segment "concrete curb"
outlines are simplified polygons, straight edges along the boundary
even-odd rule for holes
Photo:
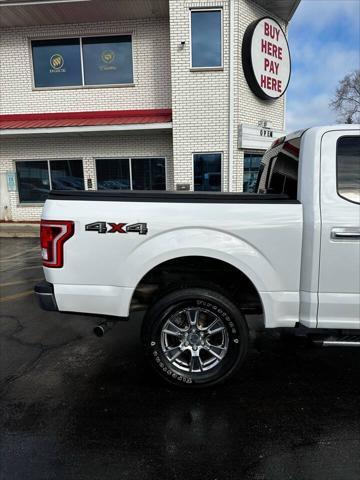
[[[14,238],[39,237],[39,232],[40,228],[39,224],[16,223],[12,223],[0,223],[0,238]]]

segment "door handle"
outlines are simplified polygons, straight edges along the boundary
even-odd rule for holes
[[[331,233],[331,239],[336,240],[360,240],[360,228],[354,227],[339,227],[335,228],[332,228]]]

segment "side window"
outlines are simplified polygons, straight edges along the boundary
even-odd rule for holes
[[[221,153],[204,153],[202,154],[194,154],[193,157],[194,179],[194,191],[221,191]]]
[[[280,152],[273,162],[269,178],[267,189],[267,193],[278,194],[287,194],[291,199],[296,199],[297,193],[297,172],[298,162]]]
[[[339,196],[351,202],[360,203],[360,136],[349,136],[345,137],[341,137],[337,143],[337,189]]]
[[[191,68],[217,68],[222,67],[222,13],[221,8],[217,10],[191,10]]]
[[[300,150],[300,137],[298,137],[277,145],[266,153],[263,160],[266,166],[261,176],[259,189],[261,193],[276,194],[282,194],[287,195],[289,199],[297,199],[298,174],[298,170]]]

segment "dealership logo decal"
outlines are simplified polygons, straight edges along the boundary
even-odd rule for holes
[[[101,57],[102,61],[105,63],[109,64],[113,62],[115,58],[115,53],[111,50],[106,50],[102,52]]]
[[[116,55],[114,51],[112,50],[104,50],[101,54],[101,59],[102,63],[99,67],[100,72],[101,71],[117,71],[117,67],[112,63],[115,61]]]
[[[242,60],[245,77],[252,91],[259,97],[265,100],[274,100],[280,98],[286,91],[289,83],[291,71],[291,63],[289,47],[286,36],[278,22],[269,17],[265,17],[250,24],[245,33],[243,41],[242,54]]]
[[[52,55],[50,59],[50,66],[52,67],[50,71],[51,73],[60,72],[65,72],[65,69],[63,69],[64,63],[64,59],[62,55],[57,53],[53,55]]]

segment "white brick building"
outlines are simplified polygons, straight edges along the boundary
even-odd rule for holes
[[[275,19],[284,31],[300,0],[96,0],[22,1],[8,0],[0,3],[0,23],[1,29],[0,118],[1,138],[0,159],[1,219],[17,221],[39,220],[44,199],[51,188],[82,188],[183,189],[237,191],[251,188],[251,170],[256,170],[261,152],[284,131],[284,95],[275,100],[263,100],[256,95],[245,77],[242,52],[244,35],[250,24],[264,17]]]

